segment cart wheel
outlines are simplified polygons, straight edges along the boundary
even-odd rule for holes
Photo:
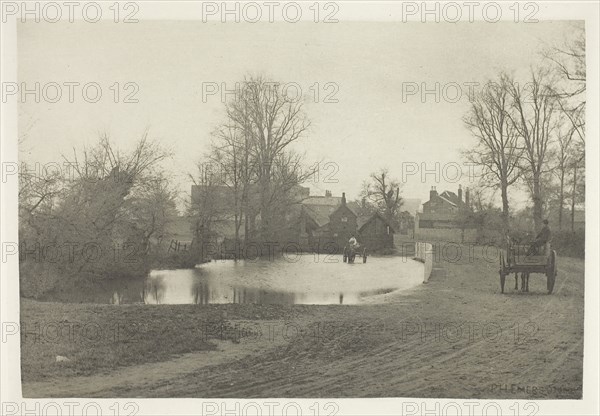
[[[504,255],[501,251],[500,256],[500,268],[499,272],[500,278],[500,283],[501,293],[504,293],[504,289],[506,276],[505,269],[505,262]]]
[[[548,294],[552,294],[554,286],[557,273],[556,266],[556,254],[555,250],[551,250],[549,255],[548,260],[546,275],[547,275],[547,286]]]

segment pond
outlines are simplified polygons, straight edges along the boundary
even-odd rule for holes
[[[404,257],[370,257],[367,263],[344,264],[341,256],[303,254],[287,259],[283,258],[268,260],[219,260],[200,265],[193,269],[165,270],[152,270],[144,281],[114,281],[94,296],[95,302],[118,304],[138,303],[153,304],[216,304],[239,303],[278,304],[355,304],[363,302],[370,296],[411,288],[423,283],[423,264]]]

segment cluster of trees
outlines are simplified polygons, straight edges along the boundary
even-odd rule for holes
[[[168,223],[176,214],[176,193],[170,186],[164,173],[158,166],[170,154],[150,140],[146,132],[131,152],[123,152],[115,148],[106,136],[101,137],[96,146],[78,151],[74,149],[72,156],[65,156],[60,168],[38,172],[24,164],[19,173],[19,217],[21,284],[27,295],[37,295],[53,288],[58,284],[71,284],[76,281],[97,278],[101,279],[128,276],[141,276],[151,265],[148,259],[154,245],[150,242],[160,240]]]
[[[517,186],[525,189],[529,194],[532,204],[532,215],[535,229],[539,231],[544,216],[553,208],[558,212],[558,229],[567,228],[564,216],[566,204],[570,205],[570,229],[574,230],[576,206],[585,200],[585,95],[586,85],[585,62],[585,33],[583,27],[576,27],[578,33],[575,39],[560,47],[555,47],[545,51],[543,61],[536,67],[531,69],[529,79],[521,80],[503,72],[484,89],[473,96],[468,114],[464,118],[464,123],[477,139],[476,147],[465,152],[466,159],[481,168],[481,186],[500,190],[502,202],[501,216],[503,232],[508,233],[511,227],[510,220],[509,190]]]
[[[403,204],[403,200],[400,191],[401,186],[400,182],[389,174],[389,169],[382,168],[371,174],[368,179],[363,182],[362,189],[360,194],[361,200],[357,201],[363,211],[359,214],[367,216],[375,212],[380,214],[393,226],[397,228],[401,220],[401,208]]]
[[[251,240],[256,241],[272,241],[285,227],[285,216],[291,204],[299,201],[294,189],[312,175],[311,171],[302,168],[303,156],[293,150],[292,145],[303,137],[310,124],[303,111],[302,100],[289,100],[276,83],[259,76],[249,76],[241,83],[236,99],[225,103],[225,120],[213,133],[213,140],[210,151],[199,165],[198,174],[191,177],[200,192],[190,208],[190,214],[196,221],[196,237],[199,241],[209,238],[218,222],[233,216],[236,242]],[[214,198],[224,194],[229,197],[223,198]],[[221,206],[225,200],[229,206]]]

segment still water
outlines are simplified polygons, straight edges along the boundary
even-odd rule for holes
[[[423,282],[423,265],[410,259],[398,257],[370,257],[367,263],[344,264],[341,257],[309,254],[304,254],[287,259],[246,261],[220,260],[200,265],[193,269],[165,270],[152,270],[145,280],[136,283],[124,282],[122,286],[112,287],[104,302],[116,304],[134,303],[157,304],[214,304],[237,303],[282,304],[355,304],[363,301],[370,296],[411,288]]]

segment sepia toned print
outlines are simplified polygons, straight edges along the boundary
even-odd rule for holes
[[[3,262],[18,261],[19,320],[3,321],[2,337],[20,342],[20,378],[23,398],[203,398],[196,414],[345,414],[337,398],[404,398],[396,414],[454,414],[446,402],[426,403],[405,398],[484,400],[469,408],[457,401],[458,414],[541,414],[536,400],[584,399],[584,319],[586,286],[586,236],[591,237],[588,182],[597,180],[586,155],[589,58],[589,23],[581,19],[547,19],[537,2],[494,3],[403,2],[391,19],[345,19],[344,2],[188,2],[193,17],[174,19],[177,6],[161,5],[164,15],[145,19],[145,2],[85,3],[2,3],[3,22],[16,21],[16,79],[2,81],[2,102],[17,106],[18,161],[3,161],[2,179],[18,183],[18,240],[3,242]],[[143,414],[137,400],[125,400],[110,406],[89,400],[69,409],[58,403],[60,413]],[[22,402],[3,402],[3,414],[48,413],[43,401],[24,409]],[[237,399],[226,403],[211,398]]]

